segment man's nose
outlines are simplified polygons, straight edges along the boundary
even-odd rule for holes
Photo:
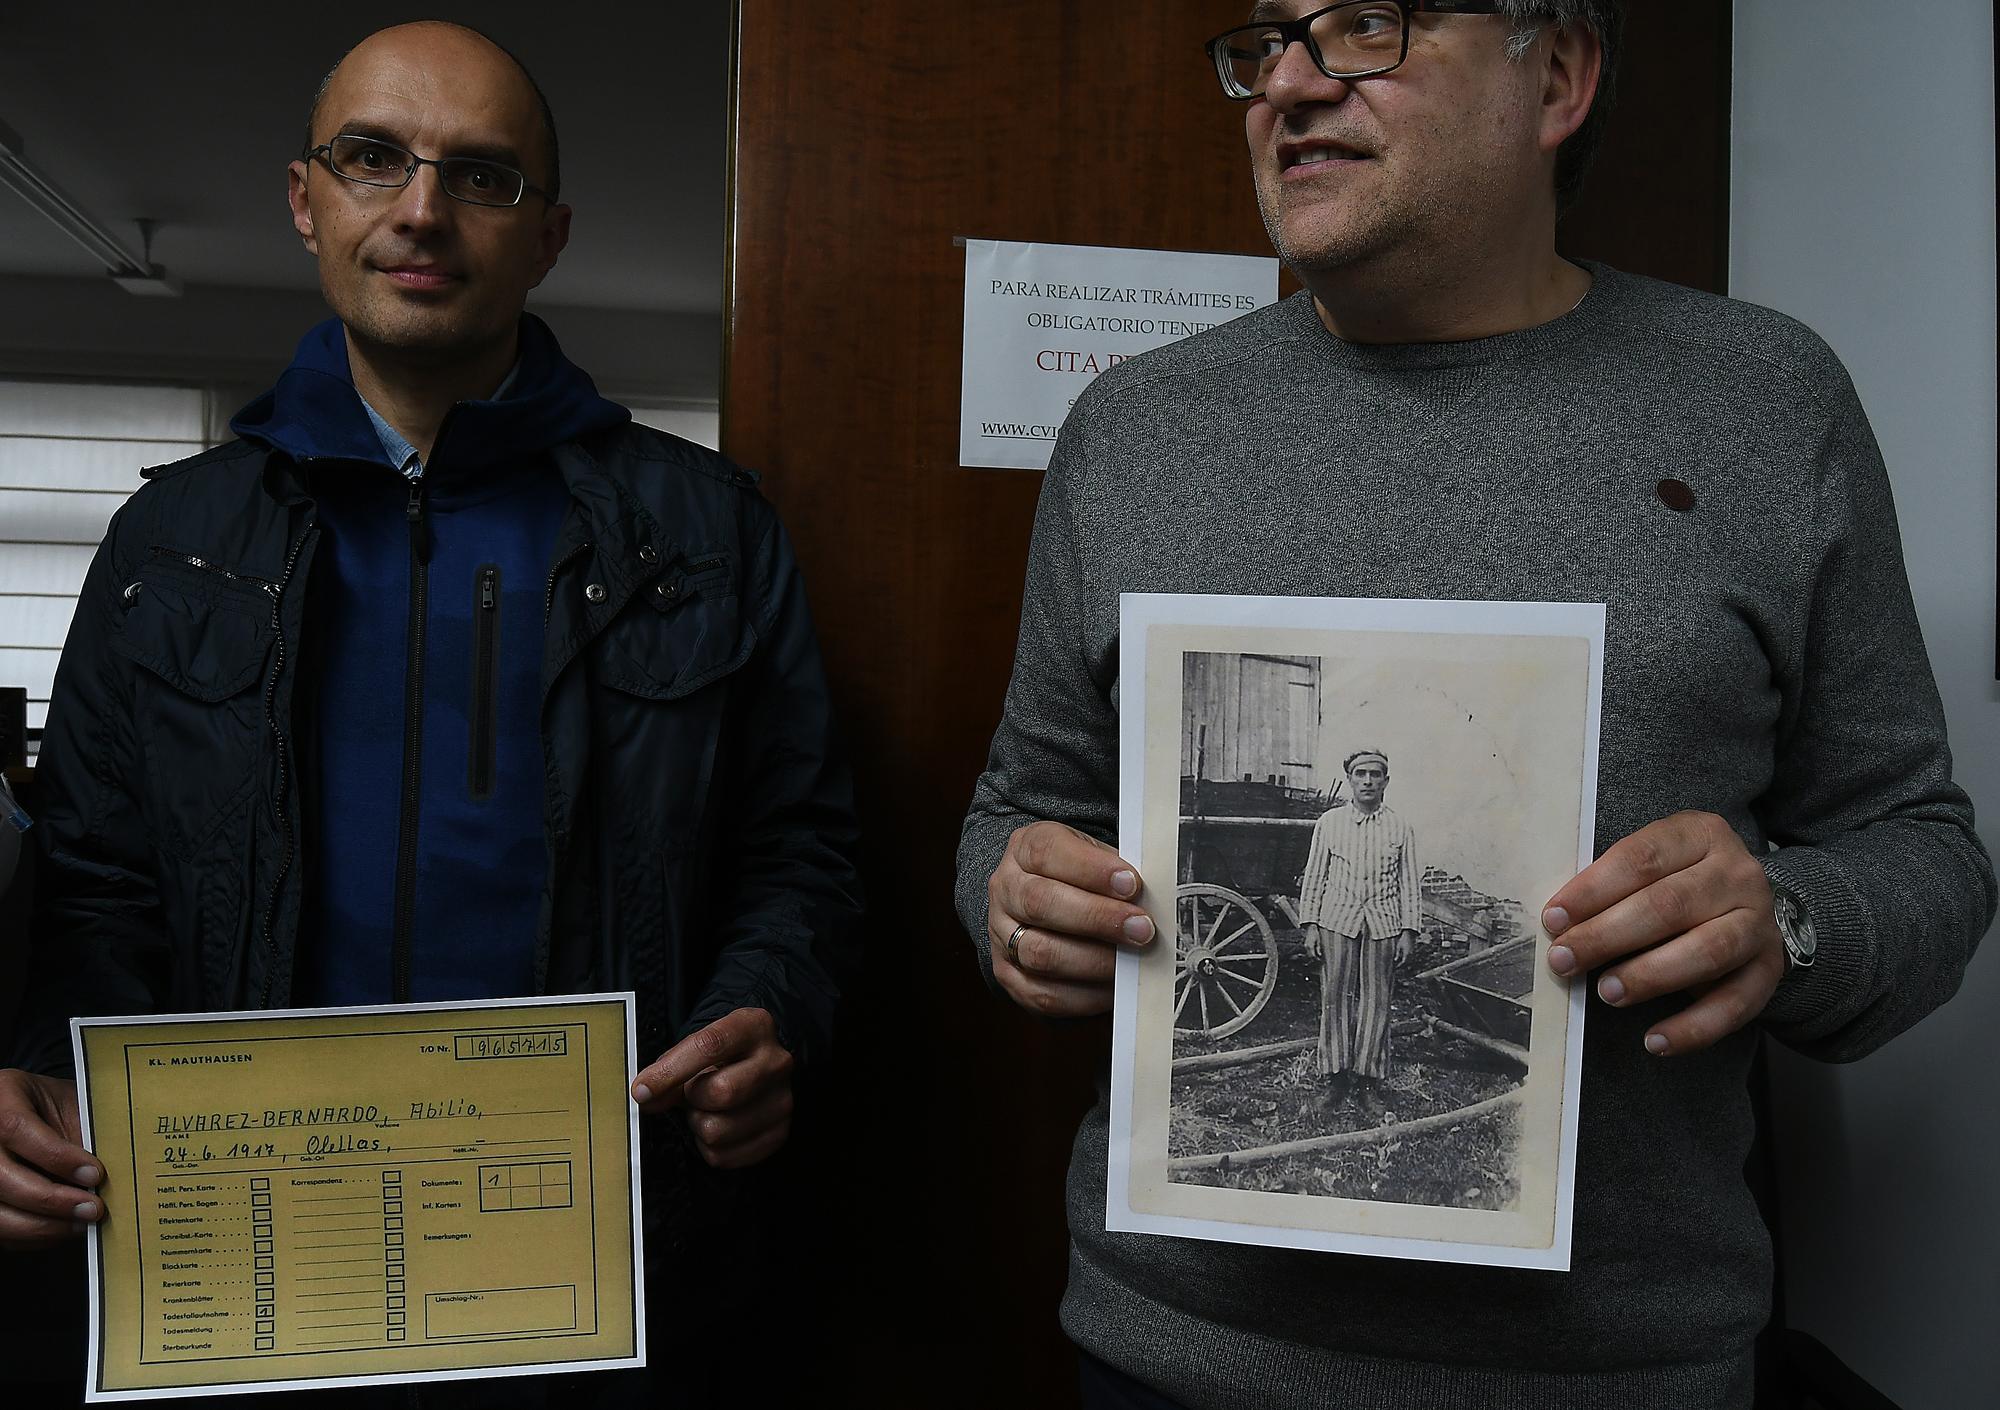
[[[1304,42],[1296,41],[1288,45],[1267,77],[1264,98],[1280,113],[1289,113],[1311,103],[1337,103],[1344,99],[1351,87],[1348,81],[1326,77],[1315,64]]]
[[[443,189],[441,172],[436,166],[419,166],[414,175],[397,193],[394,212],[398,228],[419,230],[435,228],[449,218],[453,200]]]

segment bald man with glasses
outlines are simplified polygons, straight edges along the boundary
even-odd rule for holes
[[[773,1178],[750,1178],[789,1141],[797,1078],[826,1054],[843,979],[854,962],[859,902],[852,807],[803,586],[785,534],[750,474],[709,450],[639,425],[564,356],[550,327],[523,307],[568,244],[555,122],[542,91],[517,59],[474,30],[434,21],[377,32],[347,54],[316,95],[307,139],[287,173],[292,221],[335,317],[307,332],[288,371],[232,422],[234,440],[158,470],[118,513],[91,568],[57,676],[41,758],[43,863],[21,1068],[0,1073],[0,1245],[61,1243],[127,1200],[80,1141],[65,1024],[74,1015],[389,1004],[624,990],[636,991],[647,1250],[661,1276],[649,1283],[654,1372],[480,1387],[476,1403],[710,1400],[736,1387],[741,1357],[764,1344],[754,1313],[787,1263]]]

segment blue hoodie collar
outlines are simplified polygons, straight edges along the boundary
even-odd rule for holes
[[[629,420],[627,409],[599,395],[590,377],[564,357],[552,333],[540,318],[522,315],[518,370],[499,401],[461,402],[451,410],[427,465],[427,474],[440,469],[448,473],[513,462]],[[237,436],[280,452],[297,461],[336,459],[390,466],[382,442],[351,379],[344,328],[336,318],[313,327],[300,342],[294,360],[270,390],[246,406],[229,424]]]

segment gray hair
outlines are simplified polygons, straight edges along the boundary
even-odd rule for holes
[[[1525,56],[1543,28],[1552,26],[1560,31],[1586,27],[1598,37],[1602,53],[1602,69],[1595,100],[1583,123],[1563,144],[1557,154],[1556,189],[1559,209],[1567,209],[1577,197],[1600,143],[1616,91],[1617,67],[1623,52],[1624,0],[1499,0],[1499,12],[1514,25],[1507,50],[1516,61]]]

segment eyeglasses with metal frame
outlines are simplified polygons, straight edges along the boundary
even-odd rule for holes
[[[395,143],[358,134],[342,134],[301,154],[301,160],[309,163],[318,157],[334,175],[358,184],[386,188],[404,188],[422,166],[437,167],[443,192],[460,202],[500,208],[517,206],[526,192],[553,202],[548,193],[528,183],[520,170],[487,159],[470,157],[422,158]]]
[[[1293,43],[1303,44],[1319,73],[1336,80],[1378,76],[1399,68],[1409,56],[1410,17],[1414,14],[1488,15],[1500,12],[1497,0],[1344,0],[1291,20],[1268,20],[1236,27],[1208,41],[1206,45],[1226,97],[1243,102],[1263,95],[1269,79]]]

